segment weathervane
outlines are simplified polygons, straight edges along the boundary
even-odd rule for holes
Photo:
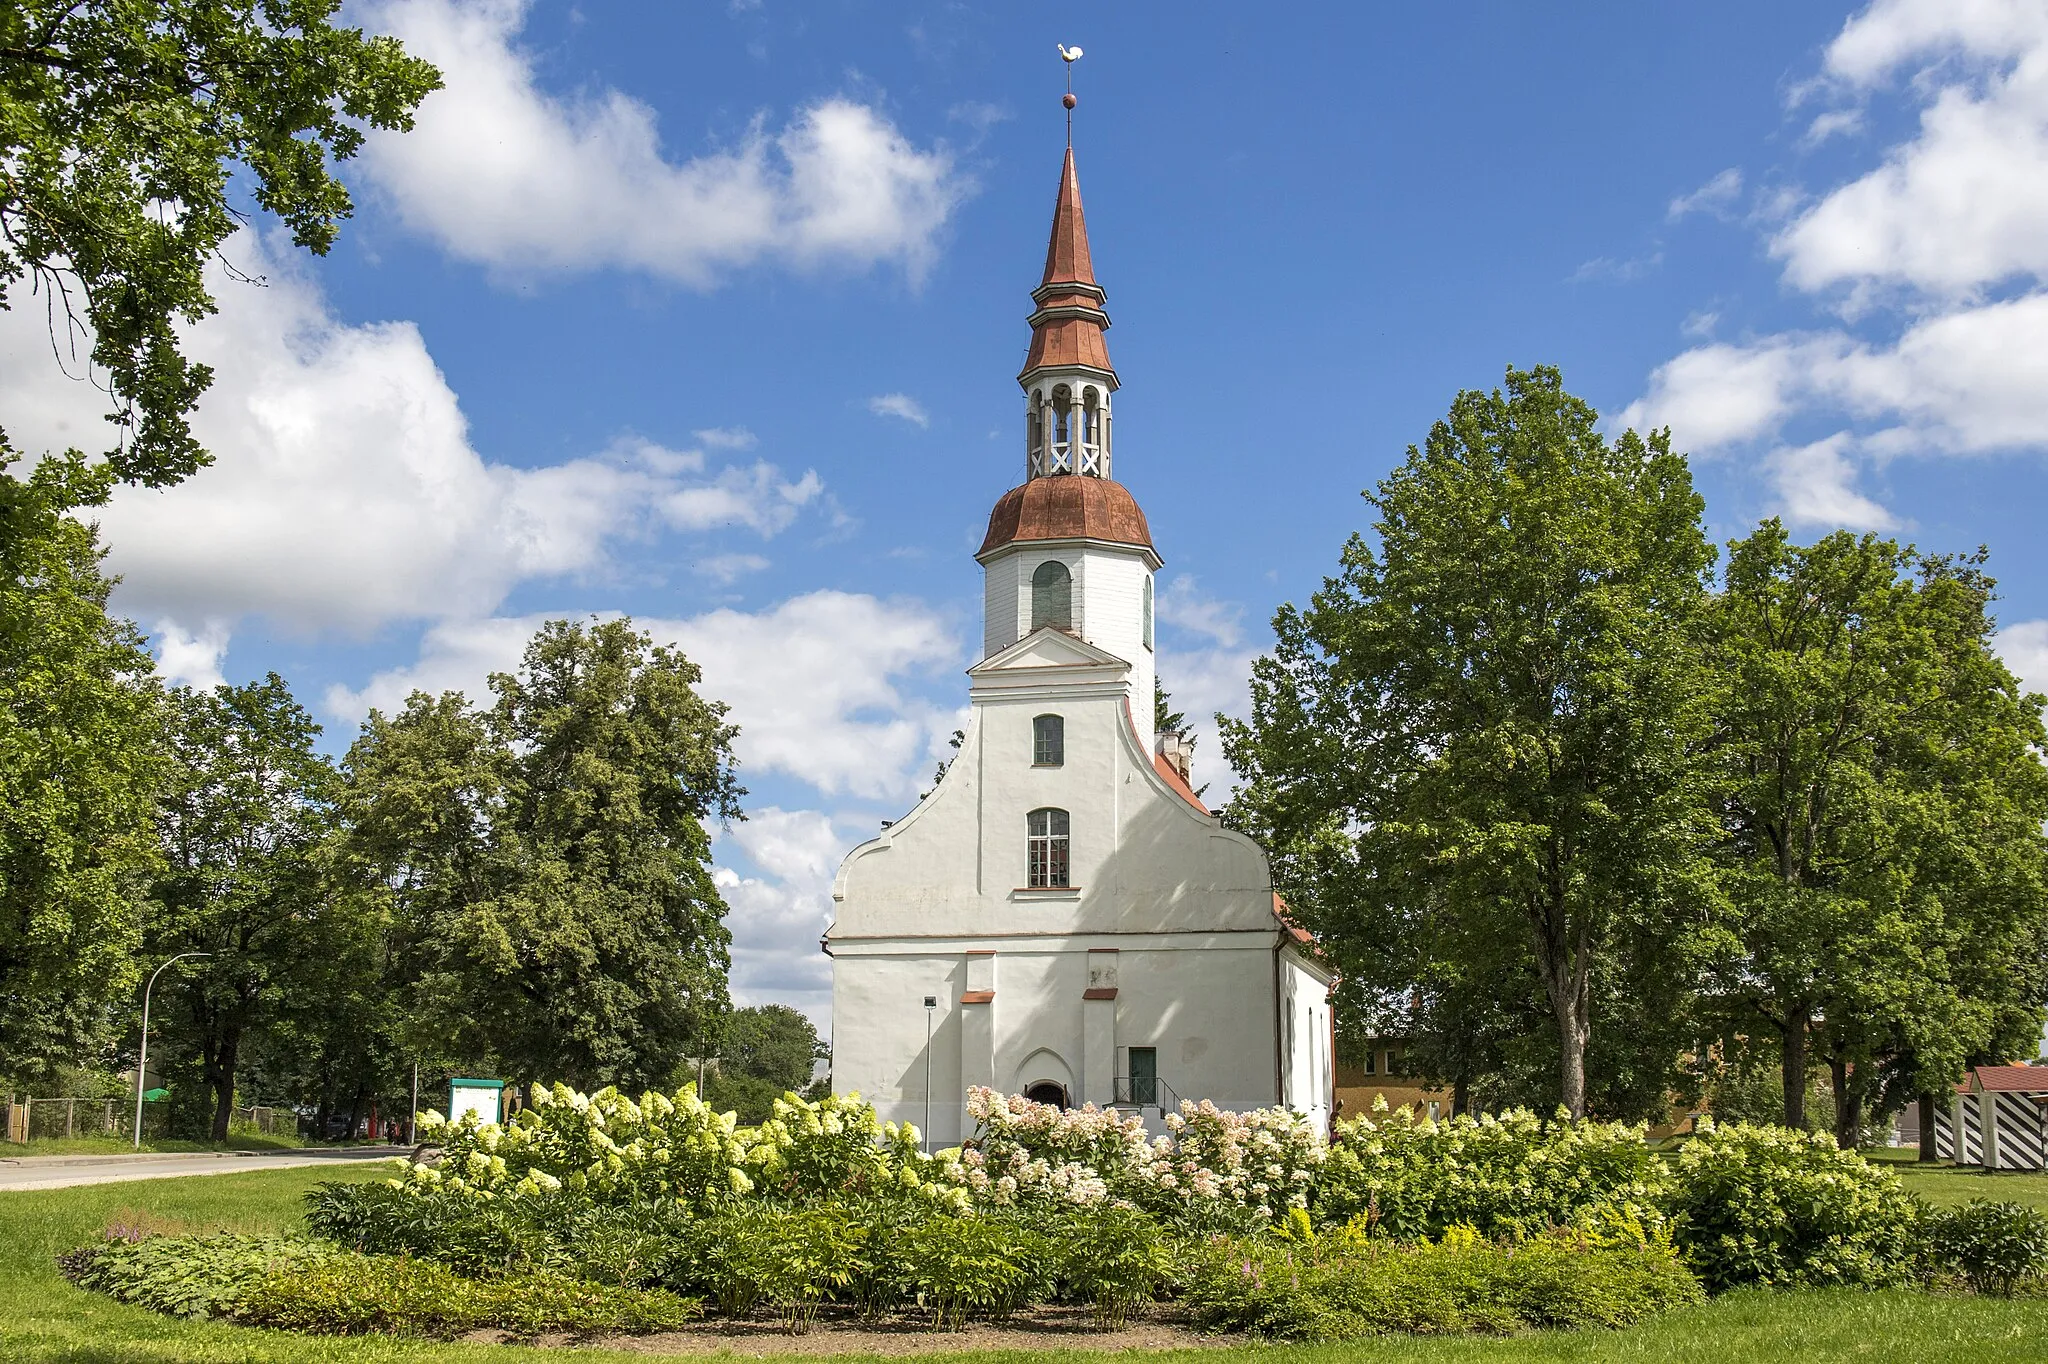
[[[1056,44],[1065,65],[1067,81],[1067,88],[1062,101],[1066,111],[1067,127],[1067,142],[1070,149],[1072,142],[1072,113],[1078,101],[1072,90],[1072,64],[1083,56],[1083,49],[1077,46],[1070,48],[1063,44]]]

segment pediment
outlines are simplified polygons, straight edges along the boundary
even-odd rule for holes
[[[1065,631],[1049,627],[1042,627],[969,669],[969,676],[982,676],[994,673],[1049,668],[1127,668],[1129,662]]]

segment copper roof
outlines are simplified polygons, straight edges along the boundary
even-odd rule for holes
[[[1146,519],[1130,492],[1120,483],[1092,476],[1071,474],[1035,478],[1005,493],[992,510],[986,536],[977,557],[1018,541],[1088,539],[1153,548]]]
[[[1091,285],[1095,283],[1073,152],[1069,145],[1065,155],[1042,283],[1077,282]]]
[[[1102,309],[1104,294],[1095,281],[1073,153],[1070,146],[1065,155],[1042,282],[1033,295],[1038,306],[1031,318],[1033,333],[1023,375],[1046,366],[1084,366],[1113,373],[1103,334],[1110,322]]]

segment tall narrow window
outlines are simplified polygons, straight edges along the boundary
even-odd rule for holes
[[[1143,580],[1142,601],[1143,644],[1148,649],[1155,649],[1154,632],[1154,588],[1152,576],[1148,572]]]
[[[1368,1076],[1376,1075],[1376,1068],[1377,1048],[1369,1048],[1363,1054],[1363,1073]]]
[[[1063,809],[1040,808],[1028,814],[1028,886],[1032,888],[1056,888],[1069,886],[1069,813]]]
[[[1064,727],[1063,716],[1047,714],[1034,717],[1033,723],[1034,753],[1033,760],[1035,766],[1061,766],[1064,762]]]
[[[1072,576],[1065,564],[1054,559],[1039,565],[1032,574],[1032,603],[1030,628],[1034,630],[1048,626],[1064,630],[1072,630]]]

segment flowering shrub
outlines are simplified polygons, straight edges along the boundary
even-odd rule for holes
[[[1166,1116],[1169,1135],[1149,1139],[1142,1119],[1088,1106],[1072,1111],[979,1087],[969,1091],[967,1111],[977,1124],[977,1138],[970,1148],[948,1153],[943,1175],[982,1202],[1003,1206],[1044,1202],[1089,1206],[1109,1202],[1141,1208],[1182,1226],[1224,1225],[1265,1219],[1307,1203],[1310,1185],[1328,1150],[1320,1135],[1306,1119],[1283,1107],[1241,1114],[1218,1109],[1212,1102],[1182,1103],[1180,1112]]]
[[[1527,1110],[1438,1121],[1401,1109],[1389,1113],[1381,1103],[1374,1115],[1339,1124],[1339,1138],[1316,1181],[1314,1203],[1318,1222],[1335,1223],[1362,1216],[1378,1232],[1400,1238],[1440,1238],[1448,1227],[1466,1224],[1488,1238],[1530,1236],[1551,1227],[1582,1227],[1609,1215],[1657,1220],[1657,1201],[1666,1181],[1663,1165],[1646,1145],[1642,1126],[1560,1118],[1546,1123]]]
[[[1740,1124],[1720,1126],[1703,1119],[1696,1135],[1679,1153],[1666,1203],[1676,1244],[1713,1292],[1753,1282],[1772,1286],[1894,1283],[1907,1276],[1921,1210],[1891,1173],[1837,1147],[1831,1135]]]
[[[419,1194],[460,1194],[476,1200],[533,1198],[568,1190],[601,1203],[626,1204],[673,1199],[704,1212],[757,1195],[813,1199],[848,1193],[891,1191],[964,1207],[967,1193],[931,1178],[937,1166],[917,1153],[918,1135],[912,1126],[880,1123],[872,1107],[854,1094],[807,1102],[788,1095],[774,1104],[774,1117],[757,1127],[738,1127],[734,1113],[719,1113],[687,1086],[671,1097],[655,1092],[634,1101],[610,1087],[588,1097],[559,1084],[550,1089],[532,1088],[529,1105],[506,1124],[482,1123],[472,1113],[452,1124],[433,1113],[422,1115],[423,1136],[442,1147],[438,1163],[411,1163],[398,1185]]]

